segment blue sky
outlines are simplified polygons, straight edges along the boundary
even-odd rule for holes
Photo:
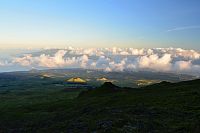
[[[200,1],[198,0],[120,0],[0,0],[0,48],[16,48],[39,47],[62,47],[66,46],[83,47],[128,47],[141,48],[164,47],[177,47],[200,50]]]

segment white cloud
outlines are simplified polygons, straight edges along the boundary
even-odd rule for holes
[[[175,63],[174,67],[175,65],[175,70],[180,71],[186,71],[191,69],[192,65],[191,61],[179,61],[175,62]]]
[[[110,61],[110,59],[105,57],[106,56],[100,56],[96,62],[95,61],[96,65],[96,68],[103,68],[107,67]]]
[[[140,57],[138,61],[139,65],[140,68],[144,69],[148,69],[158,71],[169,71],[171,67],[171,60],[172,62],[171,55],[169,54],[165,54],[161,57],[160,57],[156,54],[155,54],[148,56],[144,56]]]
[[[87,66],[87,64],[89,60],[87,55],[84,55],[79,58],[77,59],[81,61],[81,62],[80,66],[84,68],[88,67]]]
[[[31,54],[27,54],[27,55],[22,56],[24,57],[15,58],[13,61],[13,63],[18,63],[23,66],[30,66],[32,64],[33,60],[33,58]]]
[[[120,51],[120,55],[128,55],[130,54],[126,51],[122,51],[121,53]]]
[[[144,55],[144,49],[134,49],[130,48],[130,50],[133,56],[134,55]]]
[[[126,63],[126,59],[123,59],[123,61],[122,59],[120,63],[117,63],[113,61],[109,63],[109,67],[111,70],[118,71],[123,71],[125,68]]]
[[[35,68],[71,68],[76,67],[90,69],[101,69],[109,72],[112,71],[121,71],[128,70],[132,71],[143,70],[155,71],[170,72],[190,72],[193,74],[200,73],[200,63],[193,64],[193,62],[200,60],[200,52],[193,50],[187,50],[179,48],[161,48],[145,49],[123,48],[94,48],[90,49],[76,48],[71,48],[71,47],[61,50],[57,50],[57,51],[49,49],[51,51],[41,51],[39,56],[32,53],[30,54],[23,55],[19,57],[14,58],[10,64],[15,65],[19,65],[30,68],[34,67]],[[0,65],[4,65],[3,63],[0,62]],[[48,53],[50,54],[43,54]]]
[[[5,65],[1,60],[0,62],[0,66],[4,66]]]
[[[200,29],[200,26],[187,26],[183,27],[178,27],[171,29],[167,30],[167,32],[178,31],[185,30],[196,29]]]

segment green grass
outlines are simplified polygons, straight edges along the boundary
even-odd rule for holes
[[[162,83],[136,89],[130,88],[114,89],[105,87],[99,89],[87,91],[80,89],[73,91],[64,91],[64,87],[58,87],[47,84],[43,85],[39,84],[26,88],[26,86],[18,87],[11,89],[7,88],[5,93],[0,93],[0,132],[6,133],[12,132],[16,133],[27,132],[48,132],[53,133],[70,132],[74,133],[95,132],[121,133],[144,132],[160,132],[164,133],[171,132],[189,133],[187,132],[195,133],[200,131],[200,80],[185,82],[177,83]]]

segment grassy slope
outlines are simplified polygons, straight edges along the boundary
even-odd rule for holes
[[[147,87],[135,89],[127,88],[114,90],[111,86],[104,86],[101,88],[91,91],[87,91],[83,93],[78,97],[73,99],[73,97],[76,97],[80,90],[70,92],[64,91],[62,89],[52,89],[38,90],[38,92],[23,93],[11,92],[4,94],[0,94],[0,132],[50,132],[54,133],[59,132],[88,132],[92,131],[103,132],[176,132],[196,132],[200,131],[200,80],[191,81],[171,84],[165,82]]]

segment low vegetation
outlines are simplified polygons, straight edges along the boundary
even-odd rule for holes
[[[195,80],[176,83],[163,82],[140,88],[121,88],[110,83],[106,83],[100,87],[91,90],[81,89],[68,89],[63,86],[56,86],[57,81],[50,79],[43,79],[39,81],[31,79],[27,79],[22,82],[17,81],[17,79],[13,79],[9,82],[9,77],[6,83],[2,81],[0,91],[0,133],[16,133],[39,132],[59,133],[63,132],[70,133],[89,133],[87,132],[99,133],[103,132],[114,133],[153,132],[178,132],[182,133],[185,132],[198,133],[200,129],[200,80]]]

